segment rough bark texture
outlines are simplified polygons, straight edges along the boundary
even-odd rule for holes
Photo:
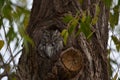
[[[98,0],[83,0],[83,4],[79,4],[78,0],[33,0],[33,7],[31,13],[30,19],[27,31],[29,35],[33,40],[35,43],[35,47],[29,46],[29,52],[27,53],[26,54],[24,49],[20,59],[19,64],[18,70],[20,74],[19,73],[19,78],[22,80],[109,80],[107,65],[107,50],[108,30],[108,25],[109,11],[105,6],[103,2]],[[66,28],[67,23],[66,25],[62,20],[62,19],[66,13],[71,12],[73,16],[75,15],[77,11],[89,10],[90,12],[91,17],[94,17],[95,13],[95,5],[93,5],[97,3],[99,2],[100,9],[100,13],[98,17],[98,21],[95,26],[94,24],[91,28],[91,30],[95,32],[92,36],[91,40],[87,40],[83,33],[80,34],[77,38],[71,37],[69,37],[69,40],[66,45],[63,44],[63,40],[60,34],[61,31]],[[60,57],[61,53],[69,47],[73,47],[81,52],[80,54],[82,55],[83,62],[81,63],[82,67],[79,71],[75,72],[70,71],[66,69],[61,66],[60,59]]]

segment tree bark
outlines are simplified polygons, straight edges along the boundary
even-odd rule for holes
[[[83,0],[83,4],[79,4],[78,0],[33,0],[33,7],[32,7],[30,19],[27,30],[28,35],[32,38],[35,43],[35,48],[30,45],[29,46],[29,51],[30,52],[26,53],[24,48],[21,57],[19,61],[18,71],[19,73],[19,79],[24,80],[109,80],[108,68],[107,61],[107,48],[108,32],[108,28],[109,10],[104,4],[102,0]],[[92,18],[95,16],[95,5],[93,5],[98,3],[99,1],[100,12],[98,16],[98,20],[96,24],[91,27],[91,30],[94,31],[94,32],[90,40],[86,39],[86,38],[83,33],[79,33],[81,34],[76,38],[74,38],[74,36],[69,37],[68,41],[66,45],[63,44],[63,39],[60,34],[63,29],[66,29],[66,24],[62,20],[62,19],[65,15],[66,14],[70,12],[74,17],[78,11],[82,12],[83,11],[89,11]],[[79,59],[78,60],[78,65],[72,65],[75,67],[71,68],[68,66],[71,64],[67,64],[71,61],[65,59],[70,59],[72,62],[74,56],[76,58],[74,59],[81,58]]]

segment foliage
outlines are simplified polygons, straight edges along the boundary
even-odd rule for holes
[[[67,14],[63,19],[64,22],[67,23],[67,29],[63,30],[62,35],[64,39],[65,44],[67,41],[67,37],[71,35],[74,31],[77,25],[78,26],[79,26],[78,32],[76,34],[75,32],[76,38],[82,31],[88,40],[92,35],[92,34],[95,32],[91,30],[91,26],[96,24],[98,19],[98,15],[100,11],[98,4],[95,4],[96,8],[95,12],[96,10],[94,18],[91,18],[90,13],[89,15],[89,11],[87,12],[88,11],[84,11],[81,13],[79,12],[75,14],[77,15],[74,16],[70,13]],[[82,16],[79,15],[83,14],[82,15]]]
[[[119,16],[120,10],[120,0],[118,0],[116,4],[115,3],[113,0],[108,0],[114,3],[111,4],[110,2],[108,3],[111,9],[110,12],[110,17],[109,21],[110,25],[110,31],[109,29],[110,33],[113,33],[110,35],[110,39],[108,40],[110,40],[110,44],[108,46],[109,48],[108,49],[110,53],[110,54],[107,55],[111,56],[109,55],[114,55],[114,54],[116,55],[120,55],[119,51],[120,53],[120,41],[119,37],[120,39],[119,33],[120,31],[117,32],[116,29],[118,28],[119,29],[120,28],[119,25],[119,18],[120,14]],[[120,64],[115,57],[115,59],[109,57],[110,61],[109,64],[111,65],[108,67],[111,67],[110,70],[109,69],[111,75],[109,76],[112,76],[114,72],[113,68],[114,69],[112,66],[115,65],[118,67],[114,70],[116,71],[114,75],[112,80],[120,80],[120,76],[118,76],[119,74],[119,67],[120,69],[119,64]],[[114,49],[111,44],[114,43],[115,47]]]
[[[84,11],[80,13],[79,11],[76,15],[73,15],[69,13],[63,18],[63,21],[68,24],[67,27],[67,29],[64,29],[61,34],[63,36],[64,42],[66,45],[68,37],[72,35],[72,33],[75,33],[76,35],[76,38],[82,31],[86,37],[87,39],[91,39],[90,38],[94,32],[94,31],[91,30],[91,26],[96,24],[98,20],[98,16],[100,11],[99,4],[99,2],[93,5],[95,5],[95,14],[93,18],[89,15],[89,11]],[[116,48],[115,49],[119,54],[120,50],[120,36],[115,35],[114,32],[116,32],[115,29],[118,24],[119,20],[120,6],[120,0],[118,0],[117,4],[114,4],[113,0],[103,0],[104,3],[107,8],[110,8],[110,17],[109,22],[110,26],[110,30],[109,31],[113,34],[109,37],[111,42],[112,41],[113,41]],[[120,78],[118,78],[119,67],[119,63],[115,60],[114,60],[110,57],[108,57],[109,70],[110,74],[110,75],[112,78],[112,80],[115,80],[120,79]],[[114,77],[112,77],[113,75],[114,71],[112,70],[113,68],[111,63],[114,63],[114,65],[117,65],[118,71],[116,72]],[[110,56],[112,53],[112,46],[110,45],[108,45],[108,54],[109,52],[108,56]],[[75,32],[75,30],[76,26],[80,26],[77,32],[76,34]],[[80,1],[80,4],[82,4],[82,0],[78,0]],[[80,15],[81,13],[82,15],[82,16]],[[110,42],[109,44],[111,44]]]
[[[22,46],[22,42],[23,42],[23,46],[25,46],[27,52],[28,50],[28,45],[26,44],[31,43],[32,45],[34,44],[32,40],[28,36],[25,31],[26,27],[28,23],[30,11],[27,7],[27,0],[15,0],[17,1],[9,0],[0,0],[0,40],[1,38],[0,43],[0,50],[1,48],[0,56],[0,80],[5,76],[7,76],[9,80],[16,80],[15,75],[16,68],[17,62],[16,64],[15,58],[19,56],[21,52],[22,47],[20,46]],[[9,58],[7,59],[6,60],[6,55]],[[1,72],[2,70],[5,72]]]
[[[4,44],[4,41],[2,40],[0,40],[0,51],[3,46]]]

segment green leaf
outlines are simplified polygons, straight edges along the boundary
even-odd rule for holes
[[[3,24],[2,20],[3,22],[3,18],[0,17],[0,30],[2,26],[1,25]]]
[[[12,8],[10,4],[5,5],[3,8],[3,12],[2,10],[3,14],[3,17],[9,19],[7,20],[12,21]]]
[[[100,12],[100,9],[99,4],[95,4],[96,9],[95,13],[97,17],[98,16]]]
[[[87,17],[86,15],[86,19],[85,23],[88,25],[90,25],[91,21],[91,16],[89,14]]]
[[[64,36],[67,31],[67,29],[63,29],[61,33],[61,36]]]
[[[69,34],[73,34],[71,33],[75,30],[75,26],[76,27],[78,23],[78,19],[76,19],[74,18],[70,24],[70,25],[68,30]]]
[[[79,3],[82,4],[83,2],[83,0],[79,0]]]
[[[87,37],[87,39],[90,39],[92,36],[94,32],[91,32]]]
[[[114,17],[112,13],[110,13],[110,19],[109,17],[110,26],[113,30],[115,26]]]
[[[28,43],[32,44],[33,47],[34,45],[34,43],[32,39],[26,34],[25,34],[24,38]]]
[[[115,12],[119,12],[119,6],[117,4],[115,7],[114,5],[113,11]]]
[[[8,44],[12,41],[14,40],[17,35],[14,31],[14,28],[12,27],[10,27],[8,32],[7,35]]]
[[[81,31],[85,34],[86,38],[89,37],[89,36],[91,33],[90,25],[85,23],[80,23],[81,27]]]
[[[67,31],[64,37],[64,43],[66,46],[67,42],[68,36],[69,35]]]
[[[120,7],[120,0],[118,0],[118,4]]]
[[[68,32],[66,29],[64,29],[61,34],[63,38],[64,44],[66,45],[69,33]]]
[[[96,15],[92,20],[91,24],[94,25],[97,23],[98,19],[98,17]]]
[[[35,46],[33,41],[26,33],[23,37],[23,43],[25,47],[26,52],[27,54],[29,50],[29,46],[28,48],[29,44],[29,43],[34,47]]]
[[[84,22],[85,22],[86,18],[86,11],[84,11],[82,15],[81,21]]]
[[[112,80],[117,80],[118,74],[118,72],[116,72],[116,73]]]
[[[118,44],[118,40],[117,37],[112,35],[113,36],[111,36],[113,41],[114,41],[115,44]]]
[[[0,40],[0,51],[4,45],[4,41],[2,40]]]
[[[120,49],[120,41],[119,44],[116,44],[116,48],[119,53]]]
[[[103,0],[105,4],[107,7],[107,8],[111,8],[110,7],[112,4],[113,0]]]
[[[119,51],[120,49],[120,43],[119,39],[115,36],[111,36],[111,37],[115,44],[117,51]]]
[[[68,23],[75,17],[71,16],[73,15],[69,13],[70,14],[68,14],[63,18],[63,22]]]
[[[99,14],[100,13],[100,9],[99,4],[95,4],[96,9],[95,7],[95,13],[94,17],[91,22],[92,25],[95,25],[97,23]]]
[[[26,16],[25,17],[23,21],[25,29],[27,28],[29,20],[29,16],[28,15]]]
[[[118,26],[119,14],[119,6],[118,5],[113,8],[114,14],[114,18],[115,22],[114,20],[116,26],[117,24]]]
[[[120,78],[117,79],[120,80]]]
[[[25,32],[24,28],[23,27],[19,27],[18,29],[19,33],[23,39],[23,45],[25,46],[26,52],[26,54],[29,50],[28,46],[30,46],[27,44],[31,44],[34,48],[35,45],[33,41]]]
[[[118,25],[119,16],[119,12],[117,11],[116,10],[114,7],[114,11],[115,11],[114,14],[110,13],[110,20],[109,18],[111,28],[114,29],[115,25]]]
[[[0,14],[1,12],[1,11],[3,7],[5,0],[0,0]]]

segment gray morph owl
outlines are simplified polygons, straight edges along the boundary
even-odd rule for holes
[[[63,38],[61,36],[60,32],[57,30],[43,30],[42,33],[38,48],[38,50],[39,54],[43,57],[51,58],[56,55],[59,55],[59,53],[62,49],[63,47]]]

